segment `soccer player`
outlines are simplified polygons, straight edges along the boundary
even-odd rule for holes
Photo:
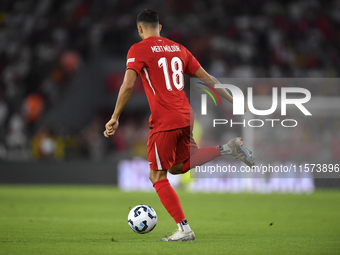
[[[148,151],[148,159],[150,166],[150,172],[149,177],[163,205],[178,225],[178,230],[169,237],[161,240],[166,241],[195,241],[195,235],[188,223],[184,214],[178,197],[167,178],[167,173],[176,174],[185,173],[195,166],[201,165],[221,155],[230,155],[242,161],[250,166],[255,165],[251,153],[243,144],[241,138],[234,138],[226,144],[218,146],[198,149],[192,136],[193,122],[193,113],[187,97],[184,91],[184,74],[202,79],[209,85],[213,86],[219,83],[215,78],[207,73],[191,53],[183,46],[175,42],[160,36],[162,25],[159,24],[159,18],[157,13],[151,10],[145,10],[137,16],[137,28],[142,41],[133,45],[130,49],[127,56],[127,65],[124,79],[119,92],[115,108],[112,116],[105,126],[104,136],[113,136],[119,125],[119,118],[131,95],[137,75],[141,76],[146,95],[150,106],[151,114],[149,121],[150,131],[147,145]],[[232,103],[233,99],[225,89],[216,89],[221,96]]]

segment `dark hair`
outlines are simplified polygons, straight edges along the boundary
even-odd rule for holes
[[[152,27],[156,27],[159,23],[159,18],[158,14],[154,11],[153,10],[145,9],[144,11],[140,13],[137,17],[137,24],[141,22],[146,23],[146,25],[151,25]]]

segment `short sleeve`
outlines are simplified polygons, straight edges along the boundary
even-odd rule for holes
[[[194,74],[201,66],[197,59],[192,55],[192,53],[183,46],[184,49],[186,53],[187,63],[186,69],[185,70],[185,74],[189,75],[191,78]]]
[[[128,52],[127,56],[126,69],[126,70],[131,69],[135,70],[138,74],[140,74],[142,69],[145,65],[143,60],[142,62],[141,53],[138,49],[138,48],[135,43],[135,45],[132,46]]]

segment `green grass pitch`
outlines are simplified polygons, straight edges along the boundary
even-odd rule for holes
[[[125,193],[113,187],[93,186],[20,186],[2,185],[0,189],[0,255],[15,254],[126,254],[250,254],[340,254],[340,191],[317,191],[311,195],[272,194],[246,194],[189,193],[182,191],[178,192],[184,210],[190,224],[196,235],[196,242],[168,243],[158,241],[172,233],[177,227],[160,202],[156,193]],[[142,235],[134,233],[128,226],[127,219],[129,208],[141,203],[151,205],[158,213],[158,224],[152,232]]]

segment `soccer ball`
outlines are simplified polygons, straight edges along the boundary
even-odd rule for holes
[[[157,223],[157,215],[154,209],[151,207],[147,205],[138,205],[133,208],[130,211],[128,215],[128,223],[131,229],[135,232],[140,234],[144,234],[149,232],[154,229]]]

